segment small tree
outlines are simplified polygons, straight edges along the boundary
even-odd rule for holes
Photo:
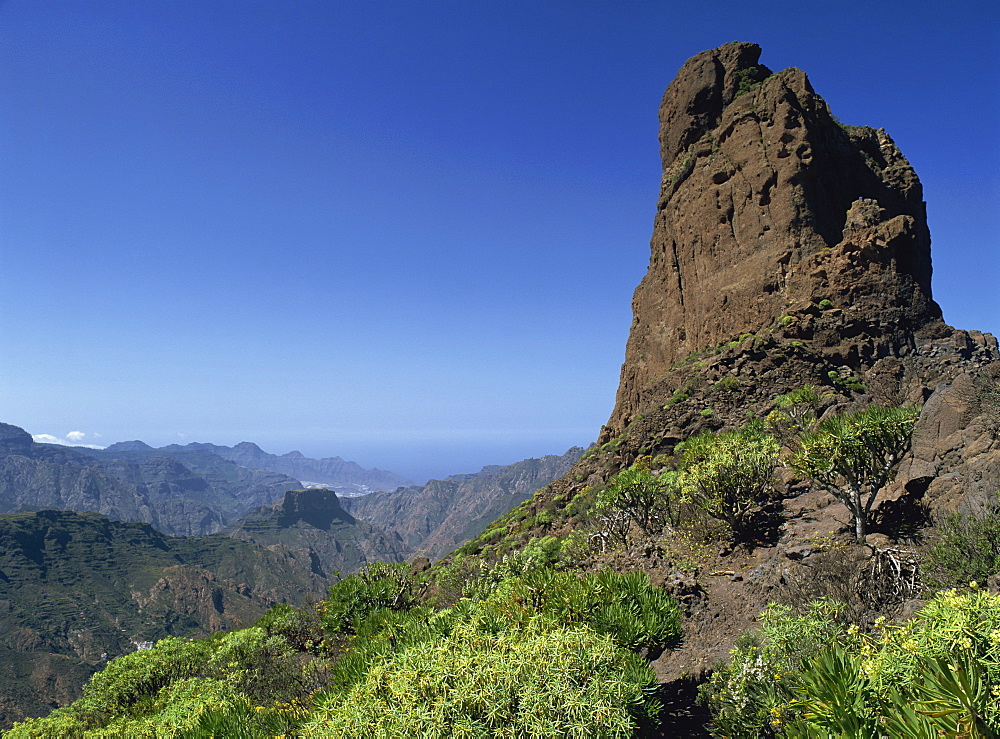
[[[919,415],[919,409],[912,407],[883,408],[878,406],[871,406],[861,411],[833,417],[822,421],[815,430],[802,433],[790,460],[790,466],[820,484],[846,506],[852,515],[857,542],[864,542],[871,508],[878,494],[891,480],[895,470],[909,447],[913,428]]]
[[[737,539],[742,538],[748,529],[751,514],[767,496],[773,486],[773,474],[776,467],[780,445],[776,439],[762,431],[758,425],[749,425],[743,428],[716,435],[710,432],[705,432],[678,445],[680,478],[680,486],[685,496],[712,516],[727,523]]]

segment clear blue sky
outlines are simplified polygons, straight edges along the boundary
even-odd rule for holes
[[[998,245],[1000,152],[998,4],[994,2],[674,2],[515,0],[270,0],[6,0],[0,10],[0,417],[36,433],[98,444],[139,437],[149,443],[256,441],[268,451],[340,456],[419,478],[464,472],[591,443],[611,411],[630,320],[630,296],[645,270],[658,183],[657,107],[664,88],[688,56],[732,40],[756,41],[770,68],[801,67],[843,122],[887,128],[923,180],[933,238],[935,296],[952,325],[1000,333]]]

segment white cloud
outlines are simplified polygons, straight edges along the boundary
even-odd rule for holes
[[[60,444],[65,443],[57,437],[49,434],[34,434],[32,437],[34,441],[39,443]]]
[[[66,446],[79,446],[96,449],[101,449],[105,446],[89,443],[84,443],[84,438],[91,437],[100,438],[100,434],[93,433],[89,434],[81,431],[70,431],[63,438],[50,434],[33,434],[32,437],[35,442],[39,443],[54,444]]]

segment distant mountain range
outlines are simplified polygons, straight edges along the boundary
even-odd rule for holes
[[[145,522],[170,535],[207,535],[224,529],[255,508],[279,501],[286,491],[308,487],[327,487],[348,496],[415,483],[397,474],[376,469],[368,470],[338,457],[314,460],[295,452],[280,456],[266,453],[255,444],[246,441],[233,447],[210,444],[172,445],[156,449],[140,441],[119,442],[103,450],[36,443],[26,431],[10,424],[0,424],[0,513],[9,511],[55,509],[98,512],[116,520]]]
[[[301,482],[289,476],[263,470],[248,469],[205,450],[168,450],[134,449],[103,450],[36,443],[22,428],[0,423],[0,512],[52,509],[99,512],[113,519],[147,523],[169,535],[206,535],[220,530],[258,506],[275,502],[288,490],[303,487]]]
[[[186,445],[171,445],[160,448],[159,452],[194,450],[206,450],[241,466],[288,475],[302,481],[309,487],[323,487],[334,490],[341,496],[356,496],[375,491],[395,489],[402,486],[415,486],[415,482],[395,473],[374,468],[366,469],[354,462],[337,457],[314,459],[306,457],[296,450],[280,456],[268,453],[252,442],[241,442],[233,447],[204,443],[190,443]],[[153,449],[140,442],[134,441],[114,444],[107,451],[114,451],[140,444],[148,450]]]

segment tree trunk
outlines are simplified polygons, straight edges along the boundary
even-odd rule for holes
[[[853,505],[851,506],[855,521],[855,527],[856,539],[858,543],[865,543],[867,524],[867,511],[861,501],[861,494],[853,491],[851,496]]]

